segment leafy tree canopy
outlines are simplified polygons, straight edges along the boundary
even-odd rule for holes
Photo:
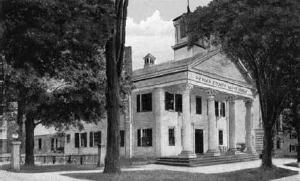
[[[231,60],[241,62],[249,72],[253,79],[259,95],[264,132],[264,147],[263,162],[262,167],[267,168],[272,167],[271,156],[273,144],[272,140],[274,131],[274,125],[279,115],[282,111],[285,105],[285,101],[292,92],[292,87],[297,87],[296,74],[296,66],[300,61],[300,1],[296,0],[213,0],[208,6],[202,7],[198,7],[193,13],[185,14],[184,23],[188,26],[189,40],[190,46],[200,40],[205,40],[212,46],[219,46],[221,49]]]

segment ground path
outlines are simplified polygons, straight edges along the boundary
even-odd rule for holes
[[[255,161],[243,162],[227,164],[208,166],[196,167],[183,167],[159,165],[154,164],[146,165],[139,166],[135,168],[123,168],[122,171],[145,170],[162,170],[177,171],[197,173],[206,173],[204,174],[229,172],[239,170],[259,167],[261,163],[261,160],[257,160]],[[64,175],[64,174],[81,173],[92,173],[99,172],[99,170],[72,171],[53,172],[41,173],[17,173],[1,170],[1,164],[0,166],[0,181],[61,181],[59,180],[68,181],[78,181],[79,179],[72,178]],[[275,181],[300,181],[300,168],[285,166],[286,163],[296,162],[296,159],[273,159],[273,163],[278,167],[298,171],[298,175],[278,179]]]

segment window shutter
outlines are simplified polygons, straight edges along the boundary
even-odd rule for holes
[[[139,128],[137,131],[137,142],[138,146],[141,146],[141,132]]]
[[[140,95],[137,95],[136,104],[137,102],[136,106],[137,104],[137,112],[138,112],[142,111],[140,109]]]
[[[152,129],[148,129],[148,132],[149,144],[148,146],[152,146]]]
[[[202,114],[202,101],[201,97],[196,97],[196,114]]]
[[[101,144],[102,142],[101,135],[101,131],[99,131],[98,134],[98,143]]]
[[[222,111],[222,116],[225,117],[225,103],[223,101],[221,105],[222,107],[221,106]]]
[[[79,148],[79,133],[75,133],[75,148]]]
[[[180,94],[176,94],[175,97],[175,104],[176,108],[175,106],[175,111],[180,112],[182,112],[182,95]]]
[[[219,102],[215,101],[215,114],[218,118],[219,114]]]
[[[51,138],[51,150],[54,150],[54,138]]]
[[[90,141],[89,139],[90,143],[90,147],[93,147],[94,145],[94,132],[90,132],[90,139],[89,137]]]

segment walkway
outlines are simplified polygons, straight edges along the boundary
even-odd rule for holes
[[[217,173],[228,172],[245,169],[259,167],[261,163],[261,160],[255,160],[257,161],[243,162],[235,163],[209,166],[197,167],[178,167],[161,165],[157,165],[153,164],[140,166],[136,168],[126,168],[122,171],[145,170],[163,170],[178,171],[198,173]],[[99,172],[98,170],[78,171],[68,171],[58,172],[36,173],[29,173],[31,174],[23,173],[17,173],[9,172],[0,169],[0,181],[58,181],[62,180],[67,181],[78,181],[78,179],[71,178],[63,175],[63,174],[78,173],[90,173]],[[290,177],[286,177],[281,179],[277,179],[276,181],[299,181],[300,179],[300,168],[290,167],[284,166],[284,164],[294,162],[297,160],[295,159],[273,159],[273,163],[278,167],[284,168],[292,170],[299,172],[299,174]],[[0,168],[1,169],[1,164]]]

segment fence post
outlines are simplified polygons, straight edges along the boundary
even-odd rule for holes
[[[97,167],[100,167],[101,165],[101,144],[100,143],[96,146],[98,146],[98,154]]]

